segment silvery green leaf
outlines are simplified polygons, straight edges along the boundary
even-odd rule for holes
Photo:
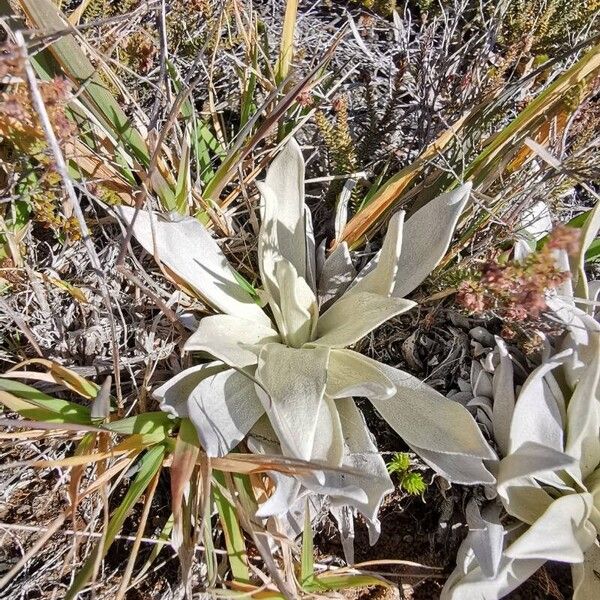
[[[535,482],[534,477],[545,475],[572,466],[575,462],[573,458],[549,447],[532,442],[525,442],[514,452],[508,455],[500,461],[498,472],[497,491],[508,513],[526,523],[533,523],[552,501],[552,497]]]
[[[285,259],[280,259],[275,266],[275,274],[279,292],[279,306],[284,329],[282,333],[288,345],[297,348],[312,340],[318,315],[318,307],[315,295],[303,278],[299,277],[293,265]]]
[[[275,225],[275,233],[279,254],[293,264],[300,277],[307,279],[307,259],[304,189],[304,161],[301,150],[296,141],[292,138],[283,148],[271,163],[267,171],[266,180],[258,186],[262,194],[261,213],[263,223],[273,221]]]
[[[339,531],[345,560],[348,565],[354,564],[354,541],[355,537],[354,520],[354,514],[350,507],[343,505],[345,506],[331,506],[330,511],[336,521],[338,530]]]
[[[223,456],[245,437],[248,432],[264,412],[263,408],[255,392],[253,380],[243,374],[231,369],[226,370],[213,363],[184,371],[156,390],[153,395],[161,401],[161,408],[167,411],[167,406],[171,406],[171,412],[178,411],[179,417],[188,416],[196,428],[200,442],[208,456]],[[187,413],[180,408],[181,398],[187,399]]]
[[[185,343],[184,350],[189,351],[203,351],[231,366],[237,368],[243,368],[251,365],[255,365],[258,361],[258,351],[254,347],[266,343],[279,341],[279,336],[276,331],[260,322],[253,321],[228,315],[212,315],[202,319],[197,330]]]
[[[600,332],[594,332],[590,337],[590,342],[586,354],[590,357],[590,361],[580,374],[579,380],[567,405],[567,419],[565,452],[577,459],[577,466],[569,470],[574,477],[579,480],[584,479],[594,471],[600,463],[600,399],[598,395],[600,380]]]
[[[566,352],[554,356],[534,370],[524,383],[514,407],[509,436],[509,453],[513,453],[525,443],[532,442],[548,447],[560,452],[564,449],[563,438],[563,421],[559,405],[550,387],[545,381],[545,377],[554,369],[562,365],[568,356]]]
[[[133,235],[147,252],[155,256],[165,267],[215,309],[225,313],[245,318],[268,325],[269,319],[237,281],[231,267],[217,243],[199,221],[192,217],[171,216],[171,221],[168,216],[143,210],[136,211],[133,207],[120,206],[113,208],[127,224],[131,224],[136,214],[133,226]]]
[[[546,561],[541,559],[516,560],[503,556],[495,577],[491,578],[486,577],[478,565],[473,567],[465,574],[461,573],[458,567],[448,580],[441,593],[440,600],[497,600],[504,597],[532,576]]]
[[[486,467],[480,458],[455,454],[437,452],[420,448],[411,444],[413,451],[419,455],[423,461],[441,476],[453,483],[467,485],[490,485],[494,483],[495,479],[493,475]]]
[[[325,260],[321,272],[319,280],[319,289],[318,293],[320,304],[323,308],[327,308],[330,303],[338,299],[345,291],[356,276],[356,271],[353,264],[348,247],[347,242],[341,242],[335,249]]]
[[[394,395],[396,388],[390,380],[379,368],[377,362],[373,361],[354,351],[342,349],[332,349],[330,355],[326,393],[334,399],[355,396],[374,398],[385,400]]]
[[[407,311],[415,306],[414,302],[399,298],[390,298],[365,292],[360,292],[344,296],[337,301],[318,319],[315,345],[337,348],[342,348],[352,345],[383,323],[391,318]]]
[[[304,485],[315,492],[328,495],[334,505],[349,505],[362,513],[374,526],[374,533],[379,532],[379,523],[377,515],[383,497],[394,489],[384,462],[372,439],[362,415],[350,397],[336,401],[342,425],[343,435],[347,446],[342,465],[349,470],[345,473],[338,471],[324,471],[322,480],[317,483],[315,477],[302,477]]]
[[[329,353],[329,348],[299,349],[291,348],[275,343],[268,343],[261,347],[256,378],[261,387],[257,387],[257,391],[280,442],[285,455],[309,461],[312,456],[316,433],[319,426],[316,416],[319,412],[325,391]]]
[[[469,528],[467,539],[470,546],[484,575],[489,578],[497,575],[501,562],[505,531],[500,519],[500,513],[503,506],[498,502],[491,502],[481,509],[475,500],[471,498],[466,508],[466,517]]]
[[[317,261],[316,256],[317,252],[314,234],[314,229],[311,212],[309,208],[305,205],[306,248],[306,280],[313,292],[316,293],[317,289]]]
[[[572,565],[573,587],[574,587],[573,600],[591,600],[600,597],[600,578],[598,574],[600,573],[600,543],[596,540],[585,553],[583,563],[576,563]]]
[[[432,388],[411,375],[388,365],[376,363],[382,371],[396,387],[396,394],[387,400],[370,399],[374,406],[395,431],[411,446],[437,453],[493,460],[497,457],[486,442],[471,415],[462,405],[447,399]]]
[[[583,562],[585,552],[594,542],[596,538],[596,532],[588,520],[592,504],[592,498],[589,493],[565,495],[556,499],[532,525],[505,550],[505,555],[510,558],[517,559],[539,559],[578,563]]]
[[[227,366],[218,361],[197,365],[182,371],[160,386],[153,391],[151,396],[160,402],[160,409],[174,417],[184,418],[189,416],[188,405],[188,399],[203,379],[214,375],[222,371],[227,370]]]
[[[318,412],[314,417],[318,425],[311,454],[311,461],[323,463],[333,467],[339,467],[342,463],[344,452],[344,440],[340,418],[336,404],[332,398],[326,395],[321,403]]]
[[[396,297],[404,297],[414,290],[428,276],[441,260],[449,247],[452,236],[460,215],[469,198],[471,187],[471,183],[466,183],[456,189],[446,193],[430,201],[405,222],[402,240],[402,246],[397,268],[396,282],[392,295]]]
[[[364,268],[359,274],[356,280],[356,284],[351,287],[348,294],[363,292],[375,293],[384,296],[389,296],[392,292],[396,283],[396,279],[403,241],[404,211],[398,211],[391,217],[381,250]]]
[[[492,383],[492,397],[494,400],[492,418],[494,433],[494,437],[502,455],[506,455],[508,452],[510,435],[510,426],[515,406],[515,387],[513,367],[512,361],[508,353],[508,349],[502,338],[496,337],[496,346],[498,349],[500,361],[494,372]]]

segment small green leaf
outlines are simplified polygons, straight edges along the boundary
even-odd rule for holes
[[[427,489],[427,485],[423,479],[422,474],[415,472],[410,472],[405,475],[402,479],[401,484],[402,488],[410,495],[420,495],[424,493]]]
[[[389,473],[400,472],[400,473],[404,472],[408,470],[410,466],[410,454],[403,452],[401,453],[396,453],[392,459],[387,465],[387,469]]]

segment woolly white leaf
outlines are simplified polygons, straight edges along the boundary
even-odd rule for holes
[[[164,215],[141,210],[137,212],[133,226],[133,235],[146,251],[153,255],[178,278],[214,308],[222,312],[256,321],[268,325],[268,318],[245,290],[241,288],[231,267],[217,243],[199,221],[191,217],[171,216],[171,220]],[[131,224],[136,213],[133,207],[119,206],[114,209],[127,224]]]
[[[331,397],[325,396],[315,417],[318,427],[311,454],[311,460],[314,462],[320,462],[332,467],[339,467],[342,463],[344,452],[344,440],[340,418],[337,407],[337,405]]]
[[[409,310],[415,306],[414,302],[404,299],[389,298],[365,292],[361,292],[344,296],[336,302],[319,318],[317,325],[317,338],[313,344],[337,348],[347,347],[355,343],[374,329],[391,318]]]
[[[307,477],[303,478],[304,484],[314,491],[329,495],[332,502],[337,505],[349,505],[358,510],[378,529],[379,525],[377,518],[378,509],[384,496],[394,489],[384,462],[371,438],[362,415],[351,398],[344,398],[336,402],[347,447],[342,464],[350,472],[330,471],[323,471],[324,480],[316,486],[314,479]]]
[[[180,372],[165,383],[154,390],[152,395],[160,404],[160,409],[174,417],[184,418],[189,416],[188,403],[188,399],[198,386],[203,379],[207,378],[227,369],[227,366],[217,361],[195,366]]]
[[[533,559],[556,560],[564,562],[583,562],[583,552],[590,547],[596,538],[596,533],[587,520],[592,506],[592,495],[583,493],[567,495],[556,499],[540,517],[504,552],[507,557],[515,559]]]
[[[590,344],[587,350],[591,360],[583,371],[568,403],[567,410],[567,424],[566,433],[567,437],[565,449],[566,453],[577,459],[577,468],[571,472],[578,479],[584,479],[594,471],[600,463],[600,401],[598,397],[598,387],[600,383],[600,332],[590,332]]]
[[[521,233],[529,240],[538,241],[550,232],[553,226],[551,216],[548,207],[544,201],[538,201],[522,213],[520,220],[521,227],[517,233]]]
[[[310,210],[306,205],[305,208],[305,218],[306,240],[306,280],[313,292],[316,293],[317,289],[317,272],[316,247],[312,217]]]
[[[340,536],[345,559],[347,564],[350,565],[354,564],[354,540],[355,536],[354,521],[354,515],[352,510],[347,506],[332,506],[330,509],[331,515],[335,518]]]
[[[549,447],[559,452],[563,450],[563,424],[560,409],[551,390],[544,380],[546,375],[552,370],[563,364],[569,353],[561,353],[548,360],[532,372],[524,384],[515,405],[510,431],[509,449],[511,453],[527,442],[535,442],[541,445]]]
[[[496,600],[502,598],[515,589],[535,573],[544,563],[544,559],[515,560],[503,556],[496,576],[492,578],[487,578],[479,566],[475,566],[462,575],[458,569],[451,575],[443,590],[439,600]],[[465,553],[469,550],[467,546],[463,552]],[[462,545],[467,545],[465,540]]]
[[[298,347],[311,340],[318,313],[316,297],[304,279],[299,277],[293,265],[283,258],[276,263],[275,269],[280,298],[279,303],[284,330],[282,333],[285,337],[286,342],[293,347]]]
[[[368,292],[388,296],[392,293],[395,285],[403,239],[404,211],[398,211],[392,217],[380,252],[366,265],[357,278],[357,283],[351,287],[348,293],[352,294],[362,292]]]
[[[351,197],[351,193],[357,181],[349,179],[345,182],[337,201],[334,220],[334,231],[335,239],[339,240],[343,233],[344,228],[346,227],[348,215],[348,207]]]
[[[515,406],[514,379],[513,365],[504,341],[500,338],[496,336],[496,342],[499,353],[500,361],[494,373],[492,385],[494,402],[493,403],[493,413],[492,420],[494,437],[502,455],[506,455],[509,450],[510,426]]]
[[[276,264],[282,257],[278,242],[277,229],[278,223],[273,213],[277,204],[277,198],[272,190],[264,185],[257,182],[263,201],[263,206],[269,207],[269,210],[263,210],[262,222],[258,237],[258,254],[259,270],[263,287],[266,292],[268,301],[278,308],[280,297],[275,274]],[[276,320],[279,326],[279,321],[276,314]]]
[[[467,523],[469,527],[469,532],[467,539],[485,576],[492,577],[497,575],[502,557],[505,530],[500,520],[501,503],[495,502],[491,503],[481,510],[473,498],[467,503],[466,513]]]
[[[479,429],[468,411],[458,403],[449,400],[429,386],[409,374],[390,366],[376,363],[382,371],[396,387],[396,394],[387,400],[370,399],[374,406],[396,432],[410,445],[421,449],[439,453],[468,456],[480,459],[496,459],[495,454],[485,441]]]
[[[253,380],[233,369],[223,370],[211,363],[190,369],[180,374],[156,390],[153,395],[161,401],[161,408],[165,411],[167,404],[172,406],[181,398],[187,398],[187,413],[183,414],[179,410],[179,416],[189,416],[197,431],[200,442],[208,456],[223,456],[245,437],[248,432],[264,412],[263,408],[255,392]]]
[[[480,458],[445,452],[437,452],[421,448],[412,444],[411,447],[423,460],[427,464],[440,475],[452,483],[467,485],[487,485],[495,483],[494,475],[487,469]]]
[[[526,442],[519,447],[517,451],[510,454],[501,460],[499,465],[497,490],[507,511],[524,523],[533,523],[553,499],[536,484],[533,478],[539,476],[571,466],[575,462],[572,457],[548,447],[532,442]]]
[[[327,307],[330,302],[339,298],[344,292],[355,278],[356,274],[349,251],[348,246],[346,242],[342,242],[335,249],[325,260],[322,269],[319,280],[319,300],[322,307]]]
[[[279,254],[293,264],[301,278],[307,279],[307,257],[304,193],[304,162],[301,150],[296,141],[292,138],[279,153],[269,166],[265,181],[259,186],[262,196],[261,210],[263,223],[275,221],[275,234]]]
[[[406,221],[403,232],[401,252],[397,267],[396,282],[392,295],[396,297],[404,297],[414,290],[432,271],[442,259],[448,248],[459,217],[468,200],[472,185],[467,182],[454,190],[446,193],[430,201]]]
[[[240,369],[258,363],[256,345],[279,341],[279,335],[275,330],[260,323],[239,318],[229,315],[216,315],[203,318],[197,330],[187,341],[184,347],[185,351],[204,351],[227,364]]]
[[[311,459],[316,434],[319,424],[315,417],[319,412],[325,390],[329,352],[328,348],[302,349],[289,348],[280,344],[268,343],[263,346],[260,352],[256,378],[262,388],[257,387],[257,391],[280,442],[285,455],[306,460]]]
[[[471,366],[470,381],[474,397],[475,396],[483,396],[489,398],[494,398],[493,390],[492,377],[488,372],[486,372],[478,361],[473,361]]]
[[[564,337],[562,344],[563,349],[569,349],[573,352],[571,358],[565,362],[564,373],[569,387],[574,388],[580,378],[581,374],[594,359],[595,347],[590,338],[600,332],[600,325],[591,317],[567,299],[556,297],[548,298],[547,304],[568,329],[568,333]]]
[[[256,513],[256,517],[261,518],[284,514],[289,511],[300,495],[301,483],[296,479],[278,472],[269,472],[269,476],[275,485],[275,490],[266,502],[260,505]]]
[[[387,376],[383,374],[377,363],[368,359],[362,355],[350,350],[332,349],[329,362],[326,393],[333,398],[342,398],[352,396],[362,396],[384,400],[394,395],[396,388]]]

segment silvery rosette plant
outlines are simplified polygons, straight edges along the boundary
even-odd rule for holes
[[[316,250],[309,211],[304,202],[304,162],[300,148],[292,139],[272,162],[264,182],[259,184],[261,195],[258,259],[262,287],[255,298],[243,288],[213,237],[197,220],[140,211],[134,221],[134,208],[120,207],[120,215],[132,225],[135,238],[160,262],[165,272],[220,313],[204,317],[185,345],[185,351],[208,354],[213,360],[184,370],[153,392],[164,410],[180,417],[189,417],[195,426],[202,447],[209,456],[223,456],[244,440],[252,452],[278,453],[311,462],[315,470],[309,475],[293,477],[273,473],[276,491],[258,511],[259,518],[284,513],[309,491],[327,496],[334,507],[344,507],[336,515],[348,524],[351,511],[360,511],[371,525],[372,540],[379,531],[377,512],[383,497],[394,487],[353,397],[366,397],[389,424],[424,461],[450,481],[469,484],[494,482],[482,461],[495,457],[469,412],[409,374],[359,354],[351,347],[386,321],[413,308],[415,303],[404,298],[424,280],[447,250],[456,222],[469,196],[470,186],[465,185],[430,202],[404,223],[404,212],[394,213],[380,252],[357,275],[347,245],[341,242],[325,260]]]
[[[480,366],[472,370],[471,383],[474,397],[467,405],[478,410],[478,420],[494,440],[502,459],[492,469],[497,475],[497,484],[486,489],[488,501],[478,502],[472,499],[467,506],[468,535],[459,549],[456,568],[445,585],[441,598],[455,600],[479,599],[494,600],[503,597],[526,580],[548,560],[571,563],[575,600],[591,600],[600,597],[600,547],[597,536],[600,531],[600,402],[598,394],[600,375],[600,327],[593,315],[578,307],[574,298],[569,280],[546,303],[566,329],[555,351],[546,343],[541,363],[526,379],[517,396],[515,392],[514,371],[515,363],[502,339],[496,338],[496,348],[482,359]],[[562,252],[556,257],[564,269],[569,270],[568,257]]]

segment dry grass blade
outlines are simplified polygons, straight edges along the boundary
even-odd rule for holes
[[[171,486],[171,508],[173,516],[172,545],[177,552],[179,557],[183,582],[187,597],[192,599],[192,589],[191,572],[194,553],[194,527],[192,522],[197,522],[197,517],[193,510],[194,502],[198,487],[198,474],[195,478],[196,466],[200,450],[196,434],[192,424],[188,419],[183,419],[181,423],[172,457],[170,472]],[[202,486],[206,486],[206,482],[202,481]]]
[[[298,7],[298,0],[287,0],[281,42],[279,57],[276,66],[276,83],[280,84],[287,78],[293,58],[294,34],[296,26]]]

